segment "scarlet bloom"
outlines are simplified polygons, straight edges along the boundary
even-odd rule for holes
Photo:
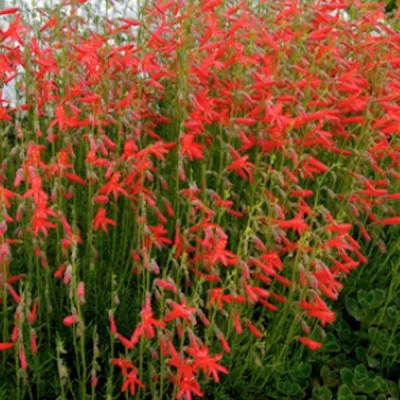
[[[160,224],[156,226],[147,226],[148,229],[151,234],[153,243],[158,247],[163,247],[168,244],[172,244],[172,241],[164,236],[168,233],[166,229]],[[145,239],[145,244],[147,248],[150,244],[150,236],[148,235]]]
[[[179,304],[172,301],[171,302],[172,306],[172,310],[164,319],[165,322],[169,322],[179,318],[187,319],[191,317],[191,316],[197,309],[195,308],[187,307],[186,304]]]
[[[118,197],[119,193],[125,196],[128,196],[128,192],[123,188],[121,186],[119,182],[120,181],[121,173],[119,172],[115,172],[112,176],[109,182],[104,185],[100,190],[100,194],[108,196],[111,192],[112,193],[115,200],[118,200]]]
[[[142,381],[138,379],[137,373],[137,369],[134,364],[128,361],[123,359],[119,359],[115,358],[116,359],[112,359],[112,363],[120,368],[122,373],[125,378],[125,380],[121,388],[121,392],[125,392],[129,388],[131,396],[134,396],[136,392],[137,386],[143,389],[145,387]]]
[[[84,179],[77,175],[72,173],[65,172],[64,174],[65,178],[73,182],[86,186],[87,184],[87,183]]]
[[[64,273],[65,269],[67,268],[67,264],[65,263],[61,265],[56,271],[53,276],[57,279],[61,278]]]
[[[13,14],[19,11],[19,8],[14,7],[12,8],[8,8],[0,11],[0,15],[6,15]]]
[[[173,383],[177,384],[179,389],[176,398],[179,399],[186,395],[186,400],[192,399],[192,393],[200,397],[203,397],[200,386],[195,376],[195,368],[192,361],[181,357],[176,350],[171,342],[172,341],[168,341],[168,346],[171,357],[169,364],[177,369],[177,376],[173,378]]]
[[[29,178],[29,182],[31,186],[31,189],[24,193],[23,198],[25,199],[31,197],[32,197],[36,205],[43,202],[47,202],[48,196],[42,189],[42,179],[40,176],[34,175]]]
[[[185,134],[181,139],[181,142],[180,153],[182,156],[186,154],[187,154],[189,160],[191,161],[194,159],[202,159],[203,157],[204,147],[205,146],[200,143],[195,142],[195,135],[192,133],[187,133],[189,134]]]
[[[111,360],[112,364],[113,364],[119,367],[122,371],[123,372],[127,372],[128,369],[133,369],[135,368],[134,364],[126,360],[117,358],[115,358]]]
[[[257,337],[257,338],[261,338],[263,337],[263,333],[252,324],[252,322],[247,319],[246,320],[246,324],[253,335]]]
[[[97,213],[94,219],[93,223],[93,227],[96,232],[100,226],[104,232],[107,232],[107,224],[114,226],[116,226],[116,221],[106,217],[106,211],[104,208],[100,208]]]
[[[34,302],[32,309],[27,320],[27,322],[31,325],[35,322],[37,315],[38,304],[38,300],[37,298]]]
[[[131,340],[128,339],[124,336],[120,334],[117,334],[116,336],[120,342],[124,345],[125,348],[129,349],[133,349],[134,346]]]
[[[47,207],[47,199],[43,198],[39,198],[37,202],[37,206],[34,211],[31,222],[34,232],[34,236],[38,236],[39,232],[43,233],[47,237],[49,228],[54,229],[56,228],[56,225],[48,220],[48,216],[57,217],[57,213],[52,209]]]
[[[241,156],[236,157],[236,160],[230,164],[227,168],[228,171],[236,171],[238,175],[244,179],[248,179],[251,184],[253,177],[253,169],[255,168],[255,164],[252,163],[248,161],[248,155],[247,155],[240,157]]]
[[[305,190],[293,190],[289,193],[293,196],[306,198],[311,196],[315,193],[311,190],[307,190],[303,189]]]
[[[381,220],[380,223],[382,225],[399,225],[400,223],[400,216],[396,216],[398,217],[393,217]]]
[[[188,348],[186,351],[195,358],[193,366],[200,369],[209,377],[212,375],[215,382],[219,383],[220,380],[218,374],[220,372],[228,375],[228,369],[218,363],[222,359],[223,355],[221,354],[217,354],[214,356],[210,356],[208,346],[204,345],[199,346],[197,343],[195,338],[193,336],[192,341],[192,347]]]
[[[14,347],[15,343],[10,342],[6,343],[8,342],[4,343],[0,343],[0,351],[4,351],[10,349]]]
[[[235,329],[236,333],[241,334],[242,332],[242,327],[240,322],[240,318],[238,314],[236,313],[234,313],[233,316]]]
[[[217,336],[221,343],[223,348],[226,353],[230,353],[231,351],[231,349],[225,337],[221,330],[217,330]]]
[[[307,346],[310,350],[315,351],[322,347],[322,343],[316,341],[306,337],[297,337],[297,340],[301,343]]]
[[[2,39],[3,41],[7,39],[16,40],[22,47],[23,43],[23,42],[20,36],[20,34],[23,29],[23,25],[20,23],[22,19],[22,14],[18,13],[15,18],[14,22],[10,23],[7,30],[2,33],[3,38]],[[11,14],[18,11],[14,9],[8,9],[9,11],[2,15]],[[5,9],[3,12],[6,11]]]
[[[278,220],[275,220],[274,223],[280,227],[282,229],[288,229],[290,228],[297,232],[300,236],[304,231],[310,230],[310,226],[304,222],[304,219],[302,213],[299,213],[297,216],[289,220],[282,221]]]
[[[17,194],[7,189],[5,189],[1,184],[0,187],[0,205],[5,204],[6,208],[10,208],[11,206],[11,202],[10,204],[9,199],[17,198],[18,196]]]
[[[156,285],[163,289],[168,291],[172,291],[173,293],[177,293],[177,288],[175,284],[175,283],[162,279],[156,279],[155,281]]]
[[[66,326],[70,326],[78,321],[78,316],[75,314],[73,314],[73,315],[65,317],[63,321],[63,324]]]
[[[301,300],[300,307],[306,310],[308,316],[318,318],[321,322],[323,327],[327,323],[333,323],[335,319],[335,313],[329,310],[328,306],[326,304],[319,296],[315,296],[315,299],[313,303],[309,303],[305,300]]]
[[[21,300],[21,299],[18,293],[14,290],[10,284],[6,284],[6,287],[11,296],[17,304],[20,304]]]
[[[97,203],[108,203],[109,201],[108,197],[104,195],[98,195],[100,196],[95,196],[93,199],[94,202]]]
[[[143,389],[145,387],[142,381],[138,379],[136,370],[131,370],[130,372],[125,375],[125,381],[121,388],[121,392],[125,392],[129,387],[130,393],[133,397],[134,396],[136,392],[138,386]]]
[[[33,354],[37,354],[38,349],[37,344],[37,340],[36,335],[34,330],[31,331],[30,340],[31,350]]]
[[[234,122],[238,124],[244,124],[242,125],[252,126],[256,124],[257,122],[257,120],[253,118],[249,118],[244,117],[240,118],[236,118]]]
[[[142,323],[137,326],[133,334],[130,342],[134,345],[136,344],[143,333],[147,339],[153,338],[155,335],[155,331],[154,327],[165,328],[165,323],[161,321],[156,320],[153,316],[151,305],[151,297],[150,293],[146,293],[146,299],[145,304],[142,309],[141,315],[142,319]]]
[[[25,351],[23,345],[20,345],[19,348],[19,353],[20,365],[23,370],[27,369],[28,365],[26,359]]]

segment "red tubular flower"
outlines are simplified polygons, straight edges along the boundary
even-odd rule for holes
[[[123,384],[121,388],[121,392],[124,392],[129,389],[132,396],[134,396],[137,390],[137,386],[143,389],[145,387],[142,381],[138,379],[137,373],[137,369],[134,364],[128,361],[123,359],[119,359],[115,358],[116,359],[112,359],[112,363],[120,368],[123,375],[125,379]]]
[[[288,229],[290,228],[297,232],[300,236],[304,231],[310,230],[310,226],[304,222],[303,216],[300,212],[294,219],[284,221],[276,220],[274,222],[276,225],[283,229]]]
[[[220,372],[228,375],[228,370],[217,362],[222,359],[223,355],[221,354],[217,354],[214,356],[210,356],[208,347],[204,345],[199,346],[197,343],[195,338],[193,336],[192,341],[192,346],[185,351],[195,358],[193,365],[194,368],[198,368],[203,371],[208,378],[212,375],[215,382],[219,383],[220,380],[218,374]]]
[[[297,337],[297,340],[308,347],[310,350],[315,351],[322,347],[322,343],[316,341],[306,337]]]
[[[20,344],[19,349],[19,356],[21,368],[24,370],[26,370],[28,366],[26,359],[25,350],[22,344]]]
[[[38,350],[37,345],[37,341],[36,334],[34,330],[32,330],[30,334],[30,340],[31,350],[33,354],[37,354]]]
[[[10,8],[4,9],[0,11],[0,15],[8,15],[13,14],[19,11],[19,8],[15,7]]]
[[[73,182],[86,186],[87,184],[87,183],[84,179],[77,175],[72,173],[65,172],[64,175],[65,178]]]
[[[396,216],[398,217],[393,217],[384,219],[380,221],[379,220],[379,224],[384,225],[400,225],[400,216]]]
[[[315,296],[314,302],[309,304],[306,300],[301,300],[300,307],[306,310],[308,316],[318,318],[321,322],[323,327],[327,323],[333,323],[335,319],[335,313],[331,311],[323,300],[319,296]]]
[[[4,351],[10,349],[14,347],[15,343],[9,342],[10,343],[4,342],[6,343],[0,343],[0,351]]]
[[[148,226],[148,228],[151,234],[151,239],[148,235],[146,242],[147,248],[151,241],[152,242],[157,246],[162,247],[166,247],[164,246],[172,243],[172,241],[164,236],[168,233],[166,229],[160,224],[156,226]]]
[[[182,156],[187,155],[189,160],[191,161],[195,159],[203,159],[204,155],[203,156],[204,150],[204,145],[200,143],[195,142],[195,135],[192,133],[186,133],[180,140],[181,144],[180,149],[180,153]]]
[[[131,340],[128,339],[124,336],[120,334],[117,334],[117,339],[123,344],[125,348],[129,349],[133,349],[134,345]]]
[[[131,370],[130,372],[125,375],[125,380],[121,388],[121,392],[125,392],[129,387],[130,393],[133,397],[136,394],[137,386],[143,389],[145,387],[142,381],[138,379],[137,375],[136,370]]]
[[[13,289],[11,285],[7,284],[6,286],[8,291],[9,292],[11,296],[17,304],[20,304],[21,300],[21,299],[18,293]]]
[[[240,318],[238,314],[236,313],[233,314],[233,315],[235,330],[238,334],[241,334],[242,332],[242,327],[240,322]]]
[[[221,343],[223,348],[226,353],[230,353],[231,351],[231,349],[228,343],[225,338],[224,333],[223,335],[222,331],[217,330],[217,336]]]
[[[197,309],[198,308],[192,307],[187,307],[186,304],[179,304],[173,301],[171,301],[172,306],[172,310],[170,312],[164,319],[165,322],[169,322],[174,320],[178,318],[187,319],[189,319]]]
[[[249,156],[247,155],[241,157],[239,156],[237,157],[235,161],[230,164],[227,168],[228,171],[236,171],[238,175],[244,179],[250,180],[248,181],[252,184],[253,176],[253,169],[255,168],[255,164],[252,163],[248,161]]]
[[[112,312],[110,309],[109,314],[110,330],[113,335],[116,335],[117,333],[117,329],[116,325],[113,310]]]
[[[258,338],[262,338],[263,337],[263,333],[258,329],[254,326],[250,320],[246,319],[245,321],[247,326],[253,335]]]
[[[146,300],[141,312],[142,323],[138,325],[132,335],[131,342],[134,346],[136,344],[143,333],[144,333],[146,338],[149,339],[155,337],[155,331],[154,327],[165,328],[165,323],[157,320],[153,317],[153,313],[151,307],[151,297],[150,293],[146,293]]]
[[[98,195],[100,196],[95,196],[93,199],[94,202],[97,203],[103,203],[105,204],[109,202],[109,198],[107,196],[103,195]]]
[[[68,316],[63,319],[63,324],[66,326],[70,326],[78,321],[78,316],[75,314]]]
[[[112,364],[113,364],[119,367],[123,372],[127,372],[128,369],[135,369],[135,368],[134,364],[129,361],[123,359],[115,358],[111,360]]]
[[[177,288],[175,284],[175,283],[162,279],[156,279],[155,281],[156,285],[163,289],[168,291],[172,291],[173,293],[177,293]]]
[[[5,41],[6,39],[10,39],[17,42],[22,46],[23,42],[20,36],[20,33],[23,29],[23,27],[20,23],[22,19],[22,15],[23,14],[19,13],[15,16],[15,18],[14,22],[10,23],[7,30],[2,33],[2,40]],[[12,9],[7,13],[11,14],[17,11]]]
[[[176,398],[179,399],[185,395],[187,400],[192,399],[192,393],[193,393],[200,397],[203,397],[203,393],[201,391],[200,386],[195,376],[196,369],[192,361],[184,358],[181,358],[174,347],[171,341],[168,341],[168,346],[171,357],[169,364],[177,369],[177,376],[173,378],[173,383],[178,384],[179,390]]]
[[[97,231],[100,226],[104,232],[107,232],[107,226],[108,224],[113,226],[117,225],[116,221],[106,217],[106,211],[104,208],[100,208],[97,212],[97,213],[94,219],[93,224],[94,231]]]
[[[32,325],[36,319],[38,306],[38,299],[35,299],[32,309],[32,310],[29,314],[29,316],[27,320],[30,325]]]
[[[5,189],[1,184],[0,187],[0,206],[4,203],[7,209],[11,207],[11,204],[9,200],[12,199],[18,198],[18,194],[15,193],[7,189]]]
[[[111,192],[112,193],[115,200],[117,201],[118,199],[118,195],[121,194],[125,196],[128,196],[128,192],[123,188],[122,187],[119,182],[121,177],[121,173],[119,172],[115,172],[110,179],[109,182],[102,186],[100,190],[100,194],[108,196]]]

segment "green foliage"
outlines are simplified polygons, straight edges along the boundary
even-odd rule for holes
[[[312,391],[312,400],[331,400],[333,399],[333,395],[331,390],[327,387],[326,386],[323,386],[319,387],[315,387]]]
[[[351,279],[345,295],[341,299],[337,305],[338,319],[328,330],[323,349],[316,355],[313,365],[313,369],[317,374],[312,391],[312,399],[363,400],[369,400],[400,399],[399,365],[400,361],[400,266],[398,258],[398,245],[394,244],[394,251],[389,254],[379,263],[379,256],[375,253],[371,258],[370,264],[355,272]],[[374,288],[370,289],[372,281]]]
[[[390,12],[397,9],[397,7],[396,0],[387,0],[386,3],[385,11],[388,12]]]

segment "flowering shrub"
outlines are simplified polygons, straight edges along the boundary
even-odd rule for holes
[[[138,19],[124,18],[89,21],[84,0],[62,2],[53,10],[37,9],[43,24],[27,24],[18,8],[2,10],[0,16],[9,23],[0,33],[0,78],[4,85],[14,81],[18,96],[15,105],[1,96],[0,115],[1,149],[0,197],[1,373],[9,378],[4,390],[13,398],[114,398],[119,391],[140,398],[190,398],[205,396],[209,380],[219,384],[230,373],[245,381],[248,368],[259,364],[258,386],[264,389],[275,368],[300,346],[315,351],[323,346],[324,328],[336,320],[330,302],[337,300],[347,274],[369,262],[366,250],[385,253],[388,236],[399,234],[400,164],[400,59],[399,36],[384,21],[384,4],[365,4],[360,1],[259,1],[252,3],[233,1],[150,1],[139,8]]]

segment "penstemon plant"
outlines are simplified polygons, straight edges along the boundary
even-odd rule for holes
[[[250,370],[255,372],[251,378],[268,397],[268,383],[294,351],[316,351],[323,346],[326,325],[336,321],[330,303],[338,299],[348,274],[367,263],[372,252],[385,252],[400,232],[400,143],[399,139],[400,61],[399,36],[385,22],[384,5],[359,1],[247,1],[199,0],[145,1],[138,5],[137,17],[107,16],[114,3],[106,2],[106,16],[99,16],[86,0],[72,0],[33,10],[30,17],[15,6],[0,11],[3,24],[0,33],[0,80],[3,86],[13,84],[16,92],[13,101],[0,93],[0,227],[1,369],[3,397],[21,399],[78,399],[117,398],[188,399],[214,396],[210,384],[230,379],[246,382]]]

